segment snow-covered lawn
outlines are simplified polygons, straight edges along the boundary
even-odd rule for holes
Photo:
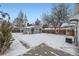
[[[17,33],[13,33],[13,37],[18,40],[22,41],[28,44],[29,45],[31,46],[29,47],[34,47],[42,43],[44,43],[50,46],[55,48],[66,47],[73,47],[73,45],[65,42],[65,35],[61,35],[49,34],[45,33],[33,34],[27,34]]]

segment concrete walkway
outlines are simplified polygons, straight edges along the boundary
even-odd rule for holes
[[[43,43],[34,48],[22,55],[23,56],[73,56],[71,54],[64,52],[63,51],[52,48]]]

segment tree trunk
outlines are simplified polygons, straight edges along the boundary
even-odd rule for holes
[[[55,34],[57,34],[56,27],[55,28]]]

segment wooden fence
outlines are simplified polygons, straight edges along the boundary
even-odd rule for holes
[[[43,34],[44,33],[48,33],[57,34],[61,34],[66,35],[67,32],[69,34],[67,35],[74,36],[75,35],[75,31],[71,29],[63,28],[59,29],[61,30],[57,29],[42,29]]]

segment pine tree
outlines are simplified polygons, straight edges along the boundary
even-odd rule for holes
[[[35,22],[35,25],[40,25],[40,20],[38,18]]]
[[[23,18],[24,22],[24,27],[27,26],[28,21],[27,18],[26,13]]]
[[[50,22],[50,16],[47,14],[43,14],[42,16],[43,24],[48,26]]]
[[[22,28],[26,26],[27,26],[27,19],[26,14],[24,15],[25,14],[21,11],[20,11],[17,18],[15,19],[13,23],[17,26],[15,27],[18,27],[20,30],[21,33]]]

